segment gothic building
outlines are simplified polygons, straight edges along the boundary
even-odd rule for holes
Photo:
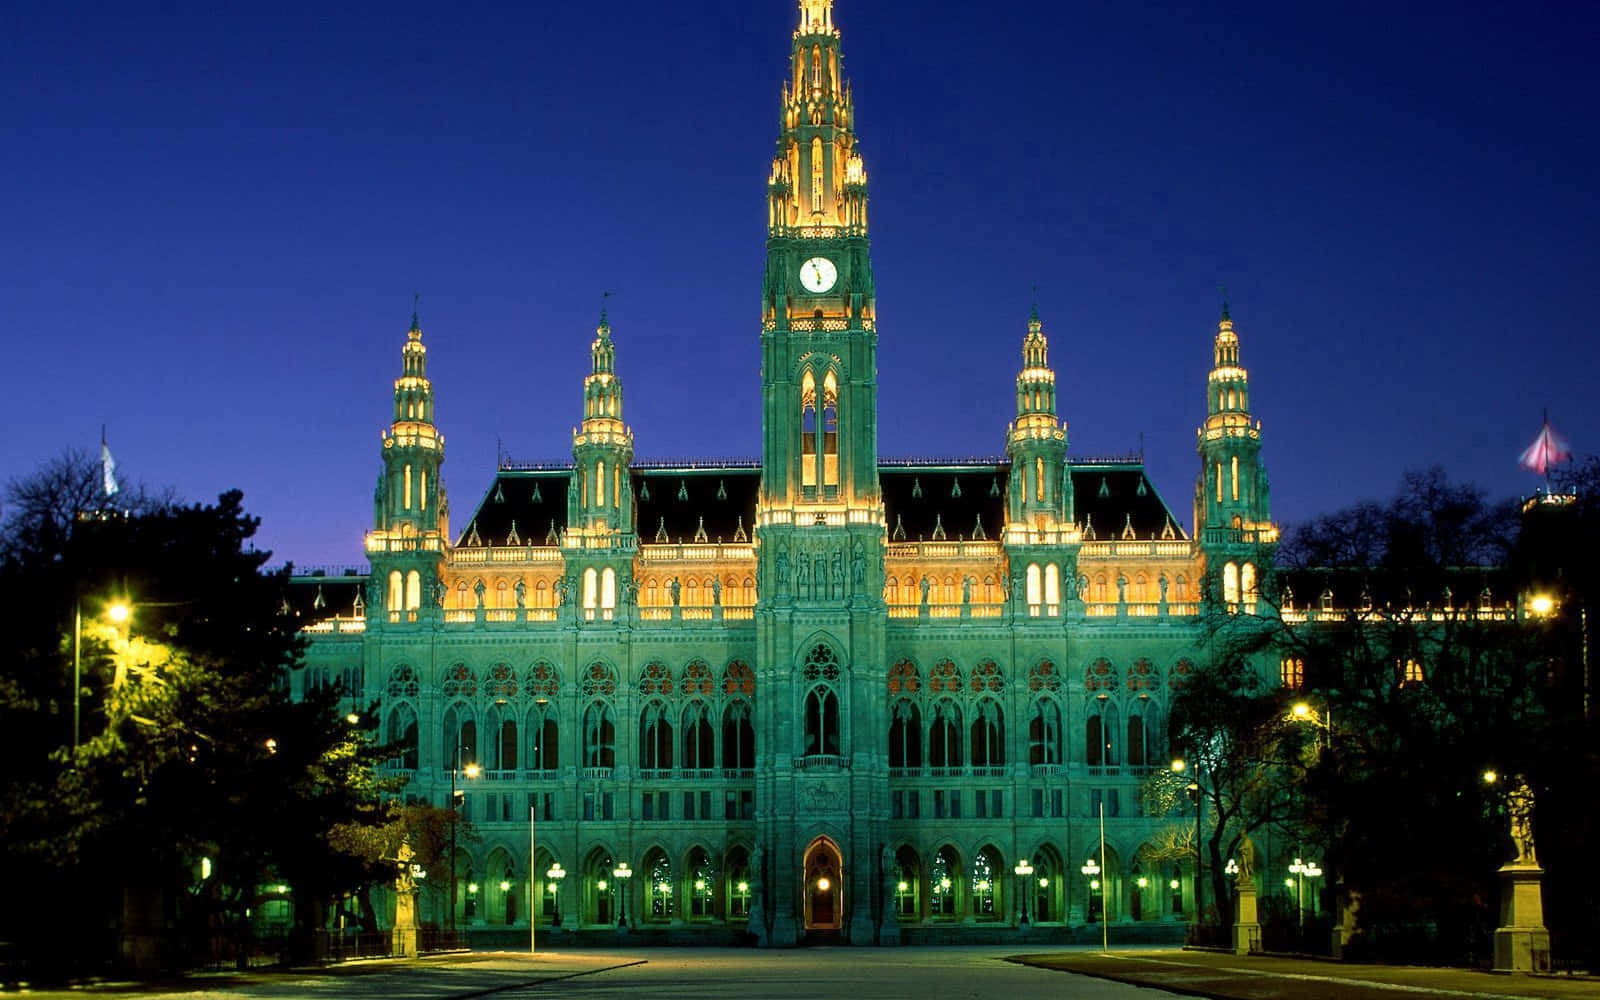
[[[480,837],[459,856],[455,919],[465,927],[552,926],[726,940],[747,933],[772,946],[819,938],[864,943],[986,939],[1026,921],[1040,931],[1104,919],[1174,931],[1193,914],[1193,867],[1158,844],[1173,818],[1142,816],[1139,788],[1149,769],[1167,767],[1167,706],[1191,667],[1202,601],[1248,609],[1277,539],[1239,338],[1225,309],[1215,332],[1190,532],[1135,461],[1074,460],[1039,315],[1020,321],[1016,408],[1002,460],[942,463],[885,461],[878,456],[877,323],[865,167],[830,0],[801,0],[767,195],[768,223],[761,312],[762,452],[753,463],[641,463],[624,412],[628,335],[600,316],[570,464],[498,468],[479,502],[452,526],[442,473],[444,446],[420,323],[406,334],[366,551],[370,574],[299,578],[311,640],[307,684],[343,678],[358,704],[378,703],[378,737],[402,747],[390,770],[410,778],[403,794],[445,805],[453,787]]]

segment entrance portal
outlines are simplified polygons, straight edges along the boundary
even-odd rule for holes
[[[803,890],[805,927],[807,931],[820,930],[838,930],[841,926],[844,900],[841,856],[838,847],[829,838],[821,837],[811,843],[806,852],[804,864],[805,878]]]

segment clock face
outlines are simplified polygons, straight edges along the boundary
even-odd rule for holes
[[[803,287],[811,293],[818,294],[826,292],[832,288],[837,280],[837,270],[832,261],[823,257],[814,257],[805,261],[801,266],[800,276]]]

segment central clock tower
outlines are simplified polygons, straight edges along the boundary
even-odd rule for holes
[[[886,678],[883,585],[885,531],[877,452],[875,295],[868,243],[866,173],[855,136],[853,96],[844,80],[832,0],[800,0],[767,199],[767,253],[762,295],[763,474],[755,537],[760,571],[756,621],[758,689],[771,692],[758,719],[756,813],[764,856],[765,921],[753,920],[751,930],[767,943],[789,944],[814,934],[869,944],[879,934],[870,903],[881,874],[880,848],[887,835],[887,765],[876,734]]]

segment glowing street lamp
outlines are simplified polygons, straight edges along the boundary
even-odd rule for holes
[[[1035,870],[1028,858],[1024,857],[1014,866],[1013,871],[1018,880],[1019,888],[1019,907],[1021,911],[1019,927],[1025,929],[1029,923],[1029,904],[1028,893],[1022,890],[1030,885],[1030,877]]]
[[[73,722],[72,745],[75,755],[81,741],[81,699],[82,677],[81,652],[82,646],[82,598],[78,597],[74,604],[73,663]],[[123,601],[115,601],[106,608],[105,617],[114,624],[120,626],[125,624],[131,619],[131,607]]]
[[[458,804],[464,801],[464,791],[457,789],[457,771],[461,771],[468,779],[476,779],[482,771],[475,761],[462,766],[462,752],[466,747],[458,744],[455,756],[455,766],[451,771],[450,808],[452,815],[450,827],[450,882],[449,927],[452,933],[456,930],[457,882],[457,812]]]
[[[557,860],[545,873],[548,881],[548,891],[551,897],[554,912],[551,924],[556,927],[561,926],[561,914],[559,902],[559,891],[561,880],[565,878],[567,873]]]
[[[617,867],[613,869],[612,874],[619,884],[620,908],[620,913],[618,925],[619,930],[627,930],[626,911],[627,890],[628,880],[635,874],[626,861],[622,861]]]

